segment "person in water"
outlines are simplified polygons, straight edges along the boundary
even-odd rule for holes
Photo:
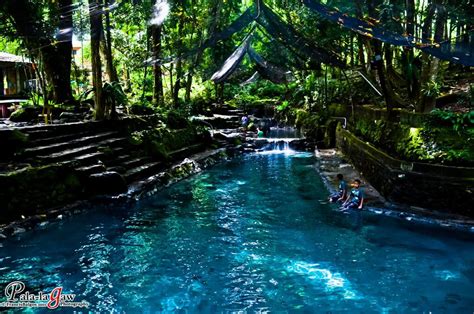
[[[241,124],[244,129],[246,129],[249,123],[249,119],[248,115],[244,114],[246,115],[242,116],[241,120]]]
[[[264,122],[262,129],[263,133],[264,131],[264,136],[267,137],[269,136],[270,130],[270,121],[267,119],[265,119]]]
[[[263,130],[262,130],[259,128],[257,128],[257,136],[258,138],[262,138],[264,137],[264,133]]]
[[[329,201],[332,202],[341,202],[345,200],[347,195],[347,186],[346,182],[343,178],[343,175],[339,173],[336,177],[339,182],[338,189],[338,191],[334,193],[329,197]]]
[[[361,182],[359,179],[355,179],[353,183],[353,187],[345,202],[343,204],[343,209],[362,209],[364,201],[364,195],[362,190],[360,187]]]

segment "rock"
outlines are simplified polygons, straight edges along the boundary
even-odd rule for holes
[[[63,112],[62,112],[59,116],[59,119],[64,122],[70,122],[81,121],[84,119],[85,115],[84,113]]]
[[[35,108],[31,107],[23,107],[25,108],[20,108],[13,112],[10,117],[10,120],[14,122],[29,122],[37,119],[39,112],[39,110]]]
[[[93,194],[112,194],[125,192],[127,189],[127,185],[125,180],[122,175],[117,172],[113,171],[107,171],[101,173],[91,174],[88,179],[88,184],[87,189],[88,193]]]
[[[13,235],[21,233],[23,233],[27,230],[26,229],[19,227],[15,227],[13,231]]]

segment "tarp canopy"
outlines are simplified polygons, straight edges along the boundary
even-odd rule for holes
[[[323,63],[341,67],[345,66],[336,54],[328,49],[317,46],[314,41],[306,39],[293,28],[278,17],[274,12],[260,1],[257,9],[254,5],[249,8],[225,29],[220,32],[213,34],[200,46],[182,53],[180,58],[186,58],[196,54],[204,49],[214,47],[218,42],[229,39],[234,34],[240,32],[251,25],[255,20],[264,27],[267,33],[279,41],[301,60],[313,67],[318,67]],[[177,60],[176,56],[158,60],[152,60],[147,63],[154,64],[162,64]]]
[[[255,71],[251,77],[250,77],[245,81],[240,84],[240,86],[244,86],[254,83],[258,80],[260,76],[257,70],[256,73]]]
[[[251,24],[255,20],[256,16],[254,12],[254,7],[252,6],[243,13],[234,21],[226,28],[220,32],[213,34],[203,43],[199,49],[203,50],[209,47],[216,46],[217,42],[225,40],[229,38],[234,34],[239,32],[243,30]]]
[[[211,34],[210,37],[203,42],[202,45],[193,48],[186,51],[182,52],[180,56],[170,56],[162,59],[156,60],[149,60],[145,63],[150,64],[160,64],[160,65],[175,61],[180,58],[185,59],[195,55],[199,53],[208,48],[216,46],[218,42],[226,40],[232,37],[233,34],[238,33],[242,31],[246,28],[254,21],[256,17],[254,12],[255,10],[253,6],[245,11],[235,20],[227,27],[222,31]]]
[[[262,13],[257,21],[261,25],[263,26],[270,35],[278,40],[287,47],[294,53],[302,58],[307,60],[310,64],[317,66],[321,63],[323,63],[344,68],[345,64],[340,59],[337,54],[329,50],[316,45],[313,40],[308,40],[301,35],[290,25],[286,23],[270,9],[261,2],[261,6]]]
[[[433,42],[429,40],[416,38],[412,35],[405,35],[397,33],[379,25],[350,16],[335,9],[314,1],[315,0],[302,0],[305,6],[325,19],[338,24],[345,28],[349,29],[365,36],[379,40],[393,45],[413,48],[417,48],[440,59],[469,66],[474,66],[474,31],[467,36],[463,36],[463,38],[459,38],[453,43],[449,41],[437,42]]]
[[[257,71],[263,77],[271,82],[279,84],[288,82],[287,75],[289,72],[282,69],[266,61],[257,53],[255,51],[252,47],[248,47],[248,54],[251,60],[255,62]]]
[[[238,67],[242,61],[246,53],[249,46],[251,35],[248,35],[235,51],[227,58],[221,68],[216,72],[212,75],[211,80],[216,83],[220,83],[225,81]]]

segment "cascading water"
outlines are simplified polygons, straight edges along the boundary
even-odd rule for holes
[[[277,153],[293,153],[294,151],[290,146],[290,141],[295,140],[295,139],[281,139],[276,138],[278,139],[266,139],[268,140],[268,144],[264,147],[264,151],[268,152],[268,153],[272,152]]]
[[[298,129],[291,127],[282,127],[280,128],[276,127],[272,127],[269,133],[268,137],[271,138],[283,139],[284,138],[299,138],[301,137],[301,133]]]

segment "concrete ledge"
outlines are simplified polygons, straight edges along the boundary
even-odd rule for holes
[[[408,162],[396,159],[371,145],[362,141],[348,131],[338,128],[336,136],[337,146],[342,152],[384,197],[395,202],[439,210],[443,212],[460,214],[472,217],[474,216],[474,208],[471,207],[474,194],[474,168],[464,167],[454,167],[439,165]]]

